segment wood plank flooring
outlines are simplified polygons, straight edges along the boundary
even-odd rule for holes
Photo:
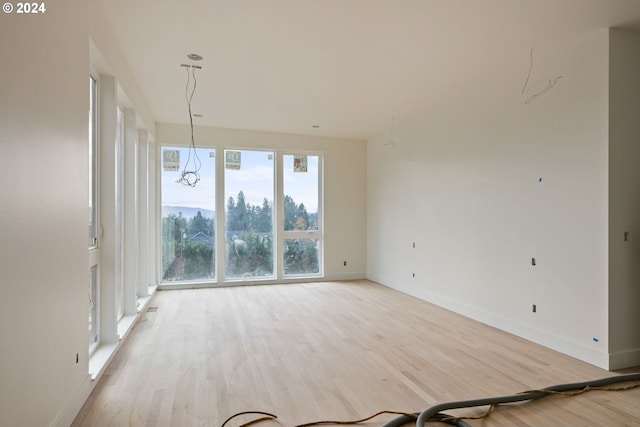
[[[416,412],[438,403],[505,395],[557,384],[597,379],[614,374],[463,317],[423,301],[368,281],[356,281],[165,291],[157,292],[150,305],[158,310],[147,312],[113,361],[71,427],[131,426],[135,427],[194,426],[219,427],[227,417],[241,411],[258,410],[275,413],[279,420],[259,422],[256,427],[292,426],[317,420],[358,419],[383,410]],[[551,396],[533,402],[499,406],[488,419],[468,422],[474,426],[615,426],[640,425],[640,388],[618,392],[593,391],[576,397]],[[457,415],[480,415],[486,408],[449,411]],[[366,423],[378,427],[394,417],[387,414]],[[227,426],[238,427],[256,416],[242,416]]]

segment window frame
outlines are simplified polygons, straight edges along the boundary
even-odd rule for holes
[[[248,282],[266,282],[278,280],[279,276],[278,240],[277,213],[276,205],[279,199],[278,183],[278,169],[281,162],[281,155],[278,150],[266,147],[233,147],[225,146],[222,150],[222,197],[221,195],[224,208],[222,217],[224,226],[222,236],[224,236],[224,260],[221,260],[224,267],[222,274],[222,278],[221,283]],[[227,186],[226,173],[227,169],[225,165],[227,151],[248,151],[265,153],[273,155],[272,164],[272,193],[273,197],[272,204],[272,216],[271,220],[272,230],[272,249],[271,253],[272,261],[272,274],[269,276],[254,276],[228,277],[227,272],[228,253],[227,248],[227,211],[226,184]],[[218,162],[215,167],[218,167]]]
[[[91,72],[89,75],[90,80],[89,101],[89,150],[88,154],[89,160],[89,238],[89,249],[98,248],[99,210],[99,187],[98,183],[99,177],[99,146],[98,135],[99,129],[98,124],[99,116],[98,107],[99,109],[98,96],[98,80]]]
[[[214,150],[216,159],[213,173],[215,177],[215,195],[213,199],[216,213],[214,223],[215,231],[215,277],[211,279],[195,280],[165,280],[162,264],[163,249],[162,238],[163,205],[162,188],[162,152],[168,148],[188,148],[187,144],[174,141],[159,141],[155,156],[156,172],[155,177],[158,195],[155,205],[157,226],[156,231],[156,272],[159,282],[159,288],[213,287],[263,283],[284,283],[299,280],[316,279],[325,277],[324,263],[324,152],[319,150],[308,150],[284,149],[262,144],[233,146],[225,144],[198,144],[195,149]],[[225,154],[226,150],[267,152],[274,154],[274,198],[272,208],[273,246],[273,276],[265,277],[226,277],[226,219],[227,201],[225,193]],[[286,155],[299,155],[316,156],[318,160],[318,230],[296,230],[284,231],[284,173],[283,164]],[[318,239],[318,273],[304,273],[284,274],[284,244],[286,239]]]
[[[89,133],[88,138],[89,148],[88,152],[89,162],[89,198],[92,209],[90,213],[88,259],[89,278],[88,285],[88,312],[90,324],[88,334],[88,352],[90,356],[94,353],[100,343],[100,317],[101,313],[100,300],[100,247],[99,243],[100,213],[99,175],[100,171],[99,152],[100,148],[99,133],[99,79],[90,71],[89,106]]]
[[[125,136],[124,119],[124,110],[119,104],[116,108],[116,130],[115,153],[115,163],[116,169],[114,174],[115,182],[116,204],[116,215],[115,219],[116,231],[115,287],[116,299],[116,321],[120,321],[125,315],[125,288],[124,267],[125,263],[124,250],[124,167],[124,140]]]
[[[165,149],[175,149],[188,150],[190,146],[178,144],[161,143],[158,147],[156,158],[156,166],[157,198],[156,211],[157,222],[156,241],[156,257],[157,275],[160,286],[169,286],[189,284],[217,283],[221,274],[219,268],[216,257],[219,250],[218,245],[218,234],[217,209],[213,208],[217,215],[212,219],[213,235],[213,251],[214,255],[212,265],[214,272],[213,277],[209,278],[170,280],[165,280],[164,261],[163,257],[164,243],[163,192],[163,153]],[[214,164],[214,185],[213,196],[214,207],[217,207],[218,181],[218,177],[216,171],[219,148],[210,146],[196,146],[196,150],[200,150],[213,152]],[[178,169],[181,170],[182,166],[181,164]]]
[[[281,190],[279,195],[282,201],[282,221],[279,221],[279,237],[278,242],[281,249],[281,254],[279,258],[282,269],[281,275],[283,279],[311,278],[324,277],[324,236],[323,175],[324,158],[323,153],[315,151],[293,150],[284,150],[280,156],[282,167],[282,182],[280,186]],[[285,156],[304,156],[314,156],[318,158],[318,176],[317,189],[318,193],[317,222],[318,230],[284,230],[284,200],[285,196],[284,167],[286,167],[284,160]],[[285,263],[284,258],[285,240],[311,240],[318,239],[319,244],[318,253],[319,273],[299,273],[287,274],[284,270]]]

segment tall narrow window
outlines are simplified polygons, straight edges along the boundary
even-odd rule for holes
[[[274,168],[274,151],[236,150],[225,150],[224,165],[226,211],[225,216],[225,237],[226,249],[225,278],[232,280],[248,280],[270,278],[274,278],[273,232]]]
[[[215,150],[198,148],[194,152],[185,147],[163,147],[161,155],[161,195],[162,217],[162,282],[197,281],[215,281]],[[190,156],[196,154],[201,164],[200,179],[194,187],[177,182]]]
[[[99,273],[98,275],[100,254],[98,244],[98,199],[98,146],[97,123],[98,119],[97,84],[97,80],[90,75],[89,84],[89,133],[88,137],[89,171],[88,207],[89,221],[88,245],[89,253],[88,307],[89,333],[89,353],[92,353],[99,343],[99,330],[98,326],[99,312],[99,305],[97,301],[100,291]]]
[[[98,277],[98,265],[93,265],[89,271],[89,304],[88,308],[89,312],[89,352],[92,353],[99,343],[99,310]]]
[[[97,139],[97,81],[90,75],[90,94],[89,117],[89,203],[88,207],[89,219],[89,248],[93,248],[97,246],[97,204],[98,198],[97,193],[98,171],[98,158],[97,154],[98,150]]]
[[[284,227],[283,244],[283,272],[285,276],[320,275],[322,261],[321,236],[320,157],[316,155],[296,154],[285,154],[283,158]]]
[[[115,221],[116,229],[116,260],[115,264],[116,270],[116,317],[119,321],[124,315],[124,218],[124,184],[123,180],[124,172],[124,119],[122,109],[118,107],[117,112],[117,129],[115,145],[115,156],[116,170],[115,177],[116,207],[117,208]]]

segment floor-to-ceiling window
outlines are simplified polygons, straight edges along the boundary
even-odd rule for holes
[[[273,280],[322,276],[322,156],[318,154],[283,152],[277,150],[229,148],[222,149],[163,146],[160,155],[160,188],[161,243],[160,252],[162,282],[167,285],[189,282],[219,283]],[[189,172],[188,163],[192,161],[197,154],[199,180],[192,185],[179,182],[185,171]],[[216,189],[216,175],[219,182]],[[221,270],[216,273],[216,265]]]
[[[215,249],[216,240],[215,235],[215,150],[198,148],[194,150],[183,147],[163,147],[161,151],[161,249],[162,282],[199,281],[214,281],[216,276]],[[194,163],[197,158],[199,180],[192,186],[180,179],[182,173]]]
[[[322,262],[321,252],[321,217],[320,156],[303,154],[284,154],[283,159],[283,192],[284,196],[283,205],[284,212],[283,231],[283,272],[285,276],[316,275],[320,274]]]
[[[273,213],[275,164],[273,151],[236,150],[225,150],[224,167],[225,167],[224,182],[226,206],[225,213],[225,280],[239,279],[250,280],[257,279],[274,278],[274,252]]]

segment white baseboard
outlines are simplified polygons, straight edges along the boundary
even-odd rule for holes
[[[351,273],[346,273],[326,275],[322,280],[325,281],[344,281],[361,280],[366,278],[366,272],[353,272]]]
[[[385,277],[371,275],[368,279],[402,292],[488,325],[578,359],[607,370],[616,369],[611,367],[611,357],[606,350],[599,351],[563,337],[516,322],[511,319],[486,311],[476,307],[470,306],[410,284],[391,280]],[[620,354],[616,362],[620,362],[620,367],[626,362],[627,358],[638,357],[637,351],[629,355]],[[632,365],[626,364],[627,367]]]

